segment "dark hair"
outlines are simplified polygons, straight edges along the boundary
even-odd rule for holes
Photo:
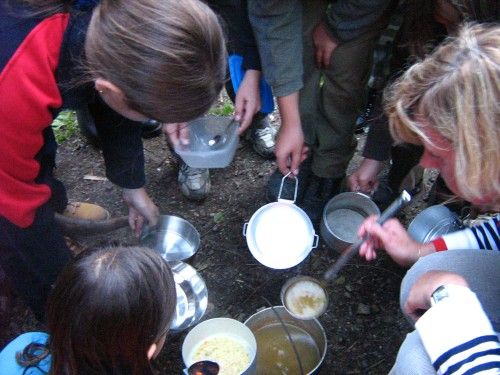
[[[406,4],[405,17],[403,27],[403,32],[406,36],[407,40],[405,44],[413,55],[423,58],[432,51],[439,40],[436,40],[436,36],[434,14],[437,8],[438,0],[406,0]],[[467,0],[444,0],[450,5],[454,7],[458,12],[462,22],[467,22],[472,21],[483,22],[498,21],[500,6],[497,1]]]
[[[48,344],[52,357],[50,374],[92,375],[113,374],[153,374],[147,354],[149,347],[160,340],[167,333],[174,313],[176,302],[175,285],[171,270],[159,254],[147,248],[131,247],[116,247],[84,251],[60,275],[48,302],[47,323],[50,336]]]

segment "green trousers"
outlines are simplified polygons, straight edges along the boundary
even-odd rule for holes
[[[347,167],[356,147],[356,141],[354,136],[355,120],[365,105],[366,93],[366,84],[370,71],[374,46],[380,33],[380,25],[375,26],[372,30],[351,41],[340,43],[332,54],[330,65],[325,69],[317,69],[315,61],[315,55],[312,34],[314,28],[324,15],[328,1],[303,1],[303,46],[304,86],[300,93],[300,114],[306,142],[311,149],[312,161],[312,170],[315,175],[326,178],[336,178],[344,176]]]

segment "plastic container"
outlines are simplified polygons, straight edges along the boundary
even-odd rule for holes
[[[207,116],[199,118],[189,123],[189,145],[177,145],[174,150],[188,166],[195,168],[223,168],[228,166],[231,162],[234,156],[239,140],[238,132],[239,124],[231,119],[233,117],[207,115]]]

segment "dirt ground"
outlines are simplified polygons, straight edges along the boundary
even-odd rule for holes
[[[149,193],[160,209],[161,213],[181,216],[194,224],[201,234],[201,248],[190,264],[196,268],[207,284],[209,296],[209,306],[203,319],[218,317],[229,317],[243,321],[262,307],[267,307],[264,296],[274,305],[279,305],[279,291],[285,281],[296,274],[318,276],[339,256],[322,243],[302,264],[292,269],[280,271],[267,268],[253,258],[242,235],[242,228],[256,210],[264,204],[263,190],[268,176],[275,168],[274,161],[263,161],[245,141],[241,141],[235,158],[229,168],[211,171],[212,192],[204,202],[190,202],[182,196],[177,186],[177,162],[170,153],[163,137],[145,141],[146,167]],[[411,327],[400,312],[398,299],[400,282],[406,271],[381,254],[375,262],[368,263],[359,259],[352,260],[344,269],[331,289],[329,309],[320,319],[328,339],[327,355],[318,374],[386,374],[391,367],[400,344]],[[77,133],[59,148],[57,176],[66,184],[70,200],[95,202],[105,207],[115,216],[126,215],[127,210],[121,198],[119,189],[108,181],[84,180],[85,175],[104,176],[103,164],[99,152],[90,146]],[[0,333],[0,348],[22,332],[43,329],[20,300],[16,299],[6,330]],[[166,346],[155,362],[163,374],[180,374],[183,367],[180,349],[186,332],[169,336]],[[125,244],[136,245],[137,241],[126,228],[105,236],[74,239],[75,247],[85,247],[108,244]],[[424,187],[413,204],[399,216],[406,224],[423,205],[422,197],[427,193]],[[353,159],[353,166],[359,162],[359,155]]]

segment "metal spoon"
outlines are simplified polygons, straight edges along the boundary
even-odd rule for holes
[[[216,375],[219,373],[220,369],[219,365],[215,362],[207,360],[204,360],[193,363],[187,370],[187,374],[185,371],[186,374],[191,375]]]
[[[228,124],[224,126],[224,127],[220,132],[220,133],[215,135],[207,142],[208,146],[212,148],[225,141],[227,131],[232,124],[236,122],[232,117]]]
[[[297,276],[287,281],[283,286],[280,295],[282,304],[289,313],[298,319],[307,320],[316,318],[321,315],[326,311],[328,304],[328,294],[326,291],[329,283],[335,279],[339,272],[343,267],[354,255],[358,253],[360,247],[365,242],[366,238],[360,238],[353,244],[346,249],[335,263],[327,269],[322,278],[318,280],[308,276]],[[325,301],[321,304],[322,308],[317,311],[315,315],[310,315],[305,318],[293,312],[286,303],[286,295],[292,287],[296,286],[300,282],[304,282],[315,283],[323,290]],[[391,204],[381,215],[378,219],[377,222],[381,225],[398,212],[411,201],[411,196],[405,189],[399,197],[394,200]]]

